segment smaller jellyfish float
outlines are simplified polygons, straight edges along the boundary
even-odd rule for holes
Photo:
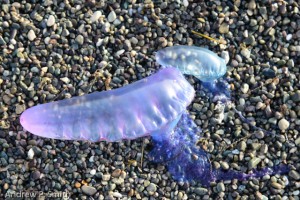
[[[236,171],[224,171],[217,169],[212,169],[207,153],[195,145],[200,138],[200,130],[189,116],[186,107],[192,102],[195,93],[194,89],[188,82],[180,71],[175,68],[165,68],[148,77],[123,87],[114,90],[94,93],[82,96],[39,105],[30,108],[24,111],[20,118],[20,123],[25,129],[34,134],[42,137],[65,140],[88,140],[92,142],[103,141],[115,142],[125,139],[130,140],[149,135],[152,137],[154,146],[149,154],[149,158],[155,162],[162,162],[166,164],[170,172],[176,180],[181,180],[188,181],[193,180],[201,182],[204,185],[209,185],[211,181],[232,179],[235,178],[242,180],[251,177],[259,177],[266,174],[283,173],[287,171],[287,166],[282,166],[274,168],[267,168],[253,173],[247,174]]]
[[[221,100],[225,102],[229,101],[230,97],[229,84],[225,80],[221,78],[226,73],[227,69],[225,60],[213,52],[205,48],[193,46],[179,45],[178,46],[168,47],[158,51],[156,54],[156,61],[164,67],[174,67],[180,70],[183,74],[192,75],[201,80],[203,87],[213,94],[215,100]]]

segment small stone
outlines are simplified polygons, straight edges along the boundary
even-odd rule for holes
[[[5,183],[3,188],[5,189],[3,190],[7,190],[9,188],[9,184],[7,183]]]
[[[288,41],[292,39],[293,35],[291,34],[287,34],[286,39]]]
[[[284,187],[282,185],[276,182],[272,182],[271,185],[272,187],[277,189],[281,189]]]
[[[219,28],[219,32],[222,34],[225,34],[229,32],[229,25],[226,23],[222,23]]]
[[[287,120],[283,118],[284,119],[282,119],[278,122],[278,126],[280,130],[284,131],[289,128],[290,122],[289,124],[289,120],[288,122]]]
[[[6,43],[6,41],[2,38],[4,37],[0,36],[0,45],[5,45]]]
[[[23,103],[22,105],[18,104],[17,103],[16,108],[15,110],[16,114],[20,114],[25,110],[25,106]]]
[[[183,5],[186,7],[188,7],[189,4],[188,0],[183,0]]]
[[[257,157],[255,157],[251,159],[248,164],[248,168],[251,169],[255,168],[261,161],[261,159]]]
[[[84,37],[82,35],[78,35],[75,39],[76,42],[80,45],[82,45],[84,42]]]
[[[267,68],[263,70],[262,74],[268,78],[274,78],[276,76],[276,72],[273,70],[269,68]]]
[[[277,24],[276,23],[274,19],[271,19],[267,21],[265,25],[268,27],[273,27]]]
[[[148,188],[146,188],[149,194],[152,195],[156,192],[157,188],[155,184],[154,183],[150,183],[147,187]]]
[[[289,176],[293,178],[295,180],[299,180],[300,179],[300,175],[297,171],[293,170],[292,169],[289,173]]]
[[[256,4],[255,0],[251,0],[248,5],[248,8],[252,10],[255,10],[256,6]]]
[[[194,192],[199,195],[204,195],[208,193],[208,189],[200,187],[196,188],[195,187]]]
[[[254,46],[256,43],[255,37],[252,35],[251,35],[245,39],[245,44]]]
[[[247,83],[243,83],[241,87],[241,91],[245,94],[249,91],[249,85]]]
[[[32,174],[32,179],[35,180],[39,179],[41,174],[39,171],[34,171]]]
[[[117,169],[113,171],[112,176],[115,177],[119,177],[121,174],[122,170],[118,169]]]
[[[28,39],[31,41],[33,41],[36,37],[35,32],[33,30],[29,30],[28,34],[27,35]]]
[[[55,17],[52,15],[51,14],[48,18],[47,22],[47,26],[50,27],[54,25],[55,23]]]
[[[34,155],[34,151],[31,147],[27,154],[29,159],[33,159]]]
[[[102,13],[101,11],[95,11],[91,17],[91,19],[90,17],[91,22],[94,22],[99,21],[97,20],[101,17]]]
[[[292,96],[292,100],[295,102],[300,102],[300,90],[297,90]]]
[[[70,80],[68,77],[62,77],[64,78],[60,78],[60,80],[67,84],[71,81]]]
[[[228,170],[229,168],[229,167],[228,163],[224,161],[225,162],[221,162],[220,164],[221,166],[224,170]]]
[[[242,55],[246,58],[250,58],[251,52],[251,51],[246,48],[244,48],[239,52],[241,52],[241,56]]]
[[[225,190],[225,186],[223,182],[219,182],[217,185],[217,188],[218,192],[224,192]]]
[[[93,196],[97,191],[94,187],[85,185],[84,184],[81,188],[83,193],[84,193],[90,196]]]
[[[102,180],[105,181],[111,180],[110,179],[111,175],[110,174],[106,174],[102,176]]]
[[[75,186],[76,188],[80,188],[81,187],[81,183],[77,182],[76,181]]]
[[[96,174],[96,170],[94,169],[93,168],[90,172],[91,175],[95,175]]]
[[[230,57],[228,51],[222,51],[221,56],[225,61],[225,62],[227,65],[230,59]]]
[[[107,17],[109,22],[114,22],[115,21],[117,17],[115,12],[113,11],[111,11],[108,16],[109,17]]]

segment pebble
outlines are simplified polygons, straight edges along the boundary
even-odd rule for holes
[[[28,39],[31,41],[35,40],[36,36],[34,31],[33,30],[29,30],[29,31],[27,35]]]
[[[39,179],[41,175],[42,174],[38,171],[34,171],[32,174],[32,179],[35,180]]]
[[[107,17],[109,22],[114,22],[115,21],[117,17],[115,12],[113,11],[111,11],[108,16],[109,17]]]
[[[92,196],[97,192],[96,188],[95,188],[91,186],[83,185],[81,188],[83,193],[88,194],[86,195]]]
[[[75,40],[79,45],[83,45],[84,41],[84,37],[82,35],[78,35],[75,39]]]
[[[283,118],[284,119],[282,119],[278,122],[278,126],[281,131],[284,131],[289,128],[290,124],[288,120],[287,122],[287,120]]]
[[[34,155],[34,152],[32,148],[30,148],[27,154],[29,159],[33,159]]]
[[[241,89],[242,93],[246,94],[247,92],[248,94],[249,89],[249,85],[247,83],[243,83]]]
[[[224,192],[225,190],[225,186],[223,182],[219,182],[217,185],[217,188],[218,192]]]
[[[255,157],[251,159],[248,164],[248,168],[251,169],[256,168],[257,165],[261,162],[261,158]]]
[[[292,169],[289,173],[289,176],[293,178],[295,180],[300,180],[300,175],[297,171],[293,170]]]
[[[204,195],[208,193],[208,189],[207,188],[197,187],[199,188],[195,188],[194,191],[196,194],[200,195]]]
[[[50,27],[54,25],[55,23],[55,17],[52,15],[50,15],[47,20],[47,26]]]
[[[148,188],[146,188],[149,194],[152,195],[156,192],[157,188],[157,187],[154,183],[150,183],[147,187]]]
[[[222,51],[221,56],[225,61],[226,64],[228,64],[230,59],[229,52],[227,51]]]
[[[91,17],[91,19],[90,17],[91,22],[95,22],[99,20],[99,19],[102,15],[102,12],[100,11],[95,11]]]
[[[295,102],[300,102],[300,90],[297,90],[292,96],[292,100]]]
[[[242,55],[246,58],[250,58],[251,52],[251,51],[246,48],[243,48],[241,51],[241,55]]]
[[[93,168],[90,172],[91,175],[95,175],[96,174],[96,170],[94,169]]]
[[[25,109],[25,105],[23,104],[19,105],[21,104],[17,104],[16,107],[15,111],[17,115],[18,113],[18,115],[21,114]]]
[[[228,33],[229,31],[229,25],[226,23],[222,23],[219,28],[219,33],[224,34]]]

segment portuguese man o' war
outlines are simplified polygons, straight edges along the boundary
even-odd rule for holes
[[[192,101],[195,93],[194,89],[187,81],[179,70],[175,68],[165,68],[153,75],[121,88],[110,91],[97,92],[83,96],[40,105],[30,108],[23,112],[20,118],[21,125],[28,131],[40,136],[49,138],[67,140],[88,140],[93,142],[100,141],[107,141],[112,142],[124,139],[133,139],[149,135],[152,137],[154,147],[148,155],[149,159],[155,162],[161,162],[165,164],[175,180],[189,181],[191,180],[198,181],[207,186],[213,181],[235,179],[243,180],[252,177],[261,177],[267,174],[284,173],[288,171],[288,167],[284,165],[273,168],[268,168],[248,174],[231,170],[225,171],[218,169],[212,169],[208,155],[204,150],[196,145],[200,138],[201,131],[187,113],[186,108]],[[219,74],[206,79],[213,81],[224,73],[221,69]],[[209,62],[208,60],[202,63]]]
[[[153,75],[126,86],[114,90],[94,93],[82,96],[44,104],[32,107],[23,112],[20,118],[20,122],[23,127],[30,132],[37,135],[54,139],[77,140],[89,140],[94,142],[103,140],[112,142],[124,139],[133,139],[147,135],[157,136],[158,138],[163,136],[162,130],[173,128],[180,117],[192,100],[194,96],[194,89],[177,69],[168,68],[164,69]]]

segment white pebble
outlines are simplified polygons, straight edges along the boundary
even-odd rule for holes
[[[96,170],[94,169],[93,168],[90,172],[91,175],[95,175],[96,174]]]
[[[28,151],[28,153],[27,154],[29,159],[33,159],[34,155],[34,152],[32,148]]]
[[[288,41],[292,39],[292,34],[288,34],[286,37],[287,42]]]
[[[50,15],[47,21],[47,26],[50,27],[54,25],[55,23],[55,17],[52,15]]]
[[[249,85],[247,83],[243,83],[245,84],[242,84],[241,90],[245,95],[249,90]]]
[[[225,62],[227,65],[230,59],[228,51],[222,51],[221,56],[225,61]]]
[[[284,118],[282,119],[278,122],[278,126],[280,130],[284,131],[289,128],[290,123],[285,119]]]
[[[95,11],[91,17],[91,19],[90,17],[91,22],[94,22],[99,21],[97,20],[101,17],[102,13],[101,11]]]
[[[29,31],[27,36],[30,41],[33,41],[36,37],[35,32],[32,30]]]
[[[67,84],[71,81],[70,80],[68,77],[62,77],[64,78],[60,78],[60,80]]]
[[[189,4],[188,0],[183,0],[183,5],[186,7],[188,7]]]
[[[236,149],[232,151],[232,154],[238,155],[240,152],[238,149]]]

